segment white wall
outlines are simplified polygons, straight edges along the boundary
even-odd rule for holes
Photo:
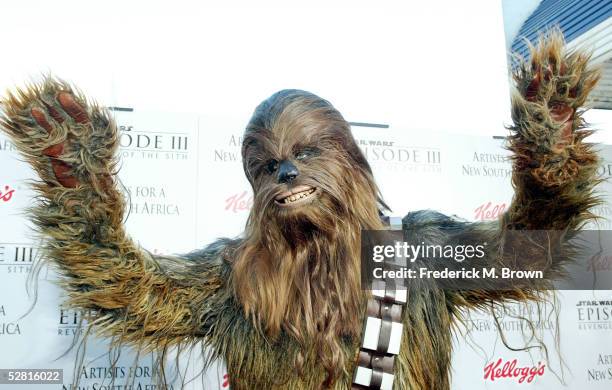
[[[414,3],[393,1],[374,6],[369,2],[341,0],[331,3],[318,0],[301,6],[288,5],[280,1],[238,2],[165,1],[129,2],[114,0],[99,2],[25,0],[0,4],[0,33],[3,38],[0,65],[0,91],[39,77],[41,73],[52,73],[76,83],[89,95],[104,104],[158,110],[232,116],[247,119],[256,105],[271,93],[283,88],[300,88],[312,91],[330,100],[352,121],[387,123],[416,132],[436,130],[453,133],[484,135],[504,135],[504,126],[510,122],[505,38],[501,2],[486,0],[459,2],[444,0]],[[596,140],[612,143],[612,135],[602,131]],[[612,125],[610,115],[605,115],[606,127]]]
[[[598,142],[608,144],[612,144],[612,110],[599,110],[593,109],[586,112],[584,116],[588,123],[591,128],[592,128],[598,131],[590,137],[591,142]]]
[[[247,8],[237,2],[148,1],[144,2],[107,1],[96,2],[26,0],[17,2],[4,2],[0,7],[0,33],[3,38],[0,65],[0,89],[9,88],[43,72],[51,72],[76,83],[90,95],[105,104],[150,109],[248,117],[257,103],[275,91],[284,88],[300,88],[310,90],[330,100],[352,121],[383,122],[419,131],[438,129],[451,132],[478,134],[500,134],[503,130],[503,119],[508,117],[508,89],[502,11],[500,1],[481,0],[464,2],[438,1],[412,3],[396,1],[382,3],[338,1],[334,2],[314,1],[302,6],[289,6],[280,1],[259,1]]]

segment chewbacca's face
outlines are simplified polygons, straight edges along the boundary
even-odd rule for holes
[[[353,138],[348,124],[330,103],[310,93],[296,90],[284,90],[274,95],[259,105],[246,129],[242,151],[244,169],[254,191],[254,202],[241,245],[233,265],[232,282],[236,296],[247,316],[253,318],[256,325],[264,327],[270,336],[275,336],[283,328],[308,350],[313,351],[331,378],[337,377],[344,366],[344,354],[337,335],[358,336],[360,329],[360,316],[362,312],[359,253],[360,229],[381,229],[378,207],[382,204],[368,164]],[[310,354],[306,351],[296,357],[296,368],[301,358]]]
[[[270,223],[286,225],[282,235],[299,235],[309,230],[330,231],[335,229],[339,220],[352,214],[361,212],[359,197],[376,198],[376,189],[372,182],[370,168],[350,133],[350,127],[337,110],[326,101],[310,93],[294,90],[284,90],[264,101],[256,110],[246,130],[243,148],[243,161],[245,172],[254,190],[254,206],[249,220],[264,229]],[[291,227],[296,227],[300,232],[294,231]]]

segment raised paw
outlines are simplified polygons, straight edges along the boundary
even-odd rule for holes
[[[64,187],[75,188],[85,180],[97,187],[98,181],[102,180],[105,187],[108,183],[113,161],[113,153],[116,148],[116,131],[106,112],[95,107],[90,107],[84,98],[73,91],[68,84],[49,78],[39,85],[32,86],[9,95],[5,102],[4,115],[1,123],[19,149],[26,157],[45,181],[51,183],[55,182]]]
[[[529,131],[522,134],[540,143],[544,141],[552,149],[558,151],[574,141],[574,132],[583,124],[576,111],[584,104],[589,93],[594,87],[599,77],[599,72],[588,67],[589,54],[581,51],[570,52],[566,49],[562,33],[555,29],[546,36],[542,36],[537,44],[531,47],[531,60],[523,62],[516,68],[513,75],[518,90],[524,102],[514,101],[515,111],[512,116],[519,127],[523,127]]]
[[[72,93],[68,92],[59,92],[56,99],[63,111],[62,114],[51,105],[45,104],[45,109],[35,106],[30,109],[30,113],[36,124],[42,128],[50,135],[57,131],[51,123],[55,122],[58,125],[64,124],[66,114],[77,123],[82,124],[89,123],[89,118],[84,108],[77,102]],[[68,146],[66,141],[49,146],[41,151],[42,153],[50,158],[52,169],[58,182],[64,187],[73,188],[78,185],[78,181],[75,176],[71,175],[72,166],[60,159],[64,151]]]
[[[552,43],[544,49],[544,53],[539,52],[540,55],[533,55],[531,68],[532,80],[527,86],[523,96],[530,102],[537,102],[540,98],[542,104],[545,104],[549,111],[549,115],[552,120],[561,126],[560,133],[561,143],[569,143],[572,139],[572,130],[576,107],[572,105],[570,99],[576,99],[576,86],[571,86],[568,79],[564,79],[566,75],[567,68],[556,47]],[[563,99],[566,91],[570,91],[567,95],[568,99]]]

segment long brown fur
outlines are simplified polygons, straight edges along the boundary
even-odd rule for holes
[[[245,169],[253,187],[255,197],[242,244],[236,253],[232,277],[233,288],[247,315],[253,317],[255,324],[264,324],[268,335],[276,338],[282,328],[303,347],[305,354],[312,350],[333,379],[340,374],[345,362],[338,336],[358,337],[364,301],[360,298],[360,228],[381,229],[382,225],[378,211],[378,191],[364,157],[352,138],[348,124],[330,104],[301,91],[284,91],[272,97],[258,107],[246,130],[243,151]],[[261,164],[272,159],[279,161],[292,158],[304,148],[316,149],[317,156],[307,161],[295,161],[300,174],[290,186],[307,185],[320,189],[316,205],[289,210],[274,206],[274,197],[288,188],[286,184],[276,182],[276,176],[261,172]],[[299,354],[296,358],[299,368],[306,356]],[[284,107],[279,114],[272,112],[278,106]]]
[[[254,203],[243,236],[234,240],[221,240],[200,251],[174,257],[152,255],[135,244],[126,234],[123,222],[125,202],[116,185],[117,128],[109,114],[64,83],[48,77],[44,82],[15,92],[7,96],[2,126],[42,180],[35,184],[40,200],[30,213],[45,241],[45,257],[62,273],[69,306],[93,310],[90,327],[99,335],[112,337],[114,346],[129,345],[164,355],[171,347],[192,346],[201,341],[213,351],[207,358],[225,358],[234,389],[349,389],[361,335],[366,294],[361,290],[359,257],[361,229],[382,229],[379,213],[385,209],[368,164],[351,135],[349,125],[329,103],[305,91],[283,91],[260,104],[246,129],[243,147],[244,170],[254,190]],[[584,139],[588,134],[579,110],[597,81],[598,73],[588,67],[588,55],[581,52],[566,53],[561,32],[552,32],[532,49],[531,61],[520,64],[514,75],[517,91],[512,100],[513,125],[509,146],[514,154],[513,183],[516,193],[509,211],[497,223],[463,223],[434,212],[413,212],[404,219],[404,232],[424,240],[490,242],[497,251],[482,261],[488,266],[546,268],[548,280],[539,285],[515,285],[503,290],[475,285],[467,290],[443,289],[428,283],[410,285],[404,319],[405,328],[394,389],[449,389],[453,325],[463,319],[463,308],[485,308],[514,301],[537,300],[550,279],[560,276],[567,256],[554,257],[525,243],[521,262],[509,251],[508,240],[516,239],[509,232],[522,229],[561,231],[580,228],[592,215],[589,210],[598,202],[593,193],[598,157]],[[310,204],[294,209],[281,208],[274,204],[277,194],[300,183],[317,188],[317,197]],[[268,168],[271,161],[293,160],[300,173],[292,184],[280,183]],[[301,160],[296,157],[304,148],[317,150],[311,157]]]

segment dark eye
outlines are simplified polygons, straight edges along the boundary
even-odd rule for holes
[[[274,159],[272,159],[265,163],[265,171],[269,174],[271,174],[275,172],[278,167],[278,161]]]
[[[300,150],[295,154],[295,158],[298,160],[305,160],[311,157],[313,157],[319,154],[318,149],[314,148],[305,148]]]

